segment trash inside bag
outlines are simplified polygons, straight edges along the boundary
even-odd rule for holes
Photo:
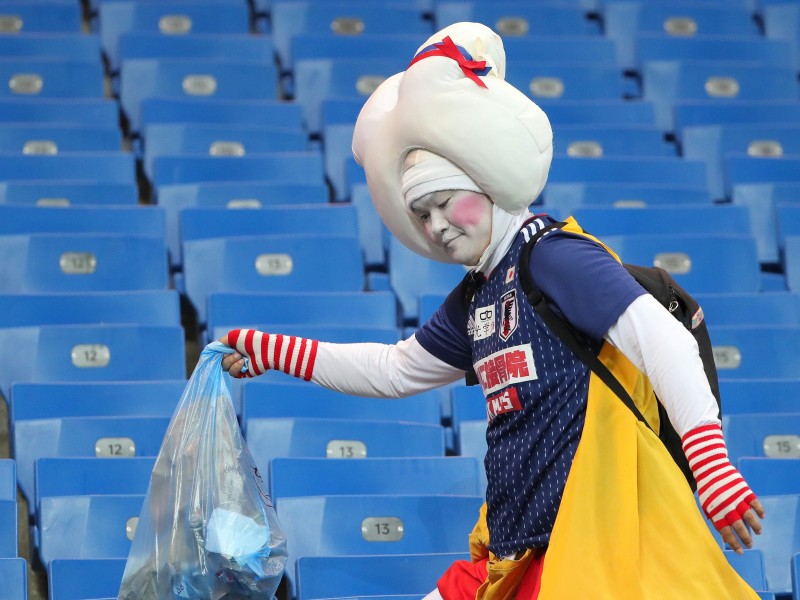
[[[272,600],[281,580],[286,562],[286,542],[266,487],[242,437],[221,361],[230,348],[215,341],[204,349],[174,413],[155,464],[124,572],[118,600],[237,600],[241,599]]]

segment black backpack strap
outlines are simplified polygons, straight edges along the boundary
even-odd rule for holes
[[[519,266],[519,276],[522,287],[530,303],[553,333],[557,335],[574,354],[583,362],[615,393],[637,418],[650,428],[649,424],[641,413],[633,400],[620,382],[601,361],[582,336],[575,331],[572,326],[554,312],[534,281],[530,269],[530,257],[536,243],[551,230],[563,227],[566,223],[558,222],[546,227],[537,232],[526,244],[522,251]]]

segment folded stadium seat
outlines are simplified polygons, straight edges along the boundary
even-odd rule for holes
[[[796,292],[800,292],[800,236],[787,236],[784,242],[784,263],[783,267],[786,274],[786,280],[788,289]]]
[[[758,184],[735,184],[732,189],[732,200],[734,204],[746,206],[749,211],[752,230],[756,236],[761,262],[778,264],[779,260],[777,230],[777,206],[781,204],[800,203],[800,182],[794,183],[771,182]]]
[[[720,294],[696,294],[695,298],[702,308],[705,316],[706,323],[711,326],[746,325],[775,325],[796,326],[800,325],[800,294],[785,291],[777,292],[730,293]]]
[[[458,22],[477,22],[484,23],[496,30],[503,38],[521,36],[560,35],[601,35],[599,20],[590,18],[589,11],[580,6],[567,4],[555,5],[539,5],[517,0],[502,0],[491,3],[467,2],[436,2],[434,6],[434,21],[437,30]]]
[[[781,259],[781,263],[785,266],[788,253],[786,250],[786,240],[791,237],[795,237],[800,236],[800,197],[797,202],[786,204],[779,204],[777,207],[777,220],[778,232],[777,236],[779,255]]]
[[[33,514],[38,508],[35,501],[35,464],[38,459],[54,457],[92,457],[121,459],[125,457],[153,457],[157,456],[171,417],[127,417],[69,417],[25,420],[15,423],[13,441],[13,451],[17,466],[18,487],[28,501],[29,513]]]
[[[5,0],[2,4],[0,31],[7,34],[24,33],[62,33],[66,32],[77,33],[81,32],[81,8],[73,3],[56,0],[38,0],[34,2],[22,0]]]
[[[589,206],[577,208],[572,214],[583,228],[602,239],[606,236],[618,235],[647,234],[672,235],[709,233],[709,234],[750,235],[749,213],[744,207],[728,205],[718,206],[701,206],[663,205],[659,206],[629,208],[623,207],[605,207]]]
[[[168,272],[166,252],[163,238],[134,234],[48,233],[36,234],[0,235],[0,275],[0,293],[83,292],[166,289],[168,285]]]
[[[723,159],[725,190],[727,198],[731,197],[733,187],[740,184],[779,183],[800,183],[800,157],[795,155],[783,156],[752,156],[745,154],[729,154]]]
[[[769,157],[800,153],[800,124],[728,124],[684,127],[680,133],[681,143],[681,153],[685,158],[705,160],[708,166],[709,180],[713,197],[717,200],[732,200],[729,195],[726,199],[724,164],[725,157],[729,154],[745,154],[756,157],[758,156]],[[762,262],[775,262],[775,256],[762,256]],[[731,196],[734,191],[729,189]]]
[[[637,83],[624,77],[618,67],[588,64],[576,66],[548,63],[518,62],[509,65],[506,74],[506,81],[524,93],[534,101],[547,100],[613,100],[636,97],[640,95]]]
[[[231,33],[210,32],[205,34],[197,33],[193,35],[165,35],[159,32],[135,30],[124,33],[119,37],[118,45],[120,62],[130,59],[184,59],[193,60],[204,59],[213,61],[218,60],[240,60],[245,59],[250,62],[269,64],[274,63],[274,48],[272,36],[266,35],[253,35],[247,32]],[[236,2],[232,2],[227,6],[235,6]]]
[[[568,156],[554,159],[549,173],[548,182],[552,183],[607,182],[623,182],[641,184],[673,184],[678,181],[683,185],[700,188],[708,185],[706,165],[703,161],[691,160],[675,157],[633,157],[629,156],[589,158]]]
[[[561,35],[548,34],[532,36],[507,36],[503,38],[503,44],[507,59],[507,70],[514,70],[517,64],[544,64],[551,63],[555,65],[571,66],[594,66],[619,67],[614,41],[604,36],[582,35]]]
[[[679,142],[681,130],[686,127],[700,125],[750,124],[776,124],[783,125],[800,123],[800,102],[793,100],[720,100],[677,100],[673,106],[674,132]]]
[[[671,110],[677,101],[688,100],[724,101],[787,100],[798,100],[798,90],[795,69],[789,66],[772,66],[714,62],[647,61],[642,64],[643,98],[654,102],[656,109],[656,124],[666,131],[674,131],[676,124]]]
[[[440,293],[447,294],[453,290],[467,274],[467,269],[462,265],[436,262],[418,255],[406,247],[393,236],[389,240],[388,256],[389,278],[390,284],[400,303],[402,317],[406,325],[418,323],[418,299],[420,295],[427,293]]]
[[[0,578],[3,582],[4,588],[4,593],[8,594],[8,600],[28,600],[27,582],[28,576],[28,569],[26,559],[18,557],[0,559]]]
[[[249,33],[250,29],[248,5],[243,2],[214,1],[171,3],[128,1],[102,2],[99,7],[98,24],[102,48],[107,60],[112,74],[118,70],[120,65],[119,39],[122,34],[131,31],[160,33],[166,36],[172,35]]]
[[[111,598],[117,596],[127,560],[127,557],[115,559],[53,559],[47,569],[49,588],[49,600],[84,600],[88,598]]]
[[[137,204],[139,193],[135,182],[125,183],[77,181],[73,180],[28,180],[0,182],[0,203],[37,205],[38,206],[62,207],[76,205],[120,205],[129,206]]]
[[[432,390],[404,398],[399,402],[393,399],[351,396],[319,386],[310,386],[303,382],[280,383],[255,379],[244,383],[241,387],[241,421],[247,436],[247,420],[254,419],[304,417],[361,420],[384,420],[392,422],[407,422],[440,425],[440,407],[438,394]]]
[[[77,152],[60,155],[5,155],[0,165],[0,179],[8,181],[19,180],[91,180],[99,182],[135,183],[135,165],[133,156],[129,153],[117,152]]]
[[[436,588],[436,583],[447,568],[456,560],[469,560],[469,552],[449,553],[359,556],[312,556],[300,557],[297,562],[297,600],[309,600],[322,598],[363,597],[405,598],[409,596],[425,596]]]
[[[772,2],[768,3],[763,1],[759,2],[761,10],[761,17],[763,21],[764,35],[769,39],[781,40],[789,43],[792,50],[792,57],[796,65],[800,63],[800,17],[800,7],[793,3]]]
[[[359,460],[330,460],[326,458],[303,458],[281,457],[273,459],[270,471],[270,484],[271,496],[279,503],[281,498],[293,496],[350,495],[370,494],[397,495],[415,494],[476,496],[480,494],[477,459],[468,457],[436,457],[370,458]]]
[[[778,458],[750,457],[745,456],[738,459],[737,467],[754,492],[758,495],[771,495],[800,494],[800,460],[787,460]]]
[[[365,264],[368,269],[386,269],[386,250],[388,243],[388,231],[381,219],[373,203],[366,183],[357,183],[350,186],[351,201],[358,213],[358,227]]]
[[[241,182],[212,182],[208,183],[163,185],[155,189],[155,199],[167,212],[167,223],[177,223],[177,213],[184,208],[263,208],[270,205],[322,204],[328,202],[329,191],[324,183],[268,181],[245,181]]]
[[[76,30],[72,32],[42,32],[26,33],[22,32],[12,36],[0,36],[0,56],[6,57],[49,58],[60,56],[68,57],[71,61],[101,61],[101,55],[99,35]],[[24,4],[33,4],[29,2]]]
[[[446,298],[446,294],[429,293],[420,295],[418,301],[418,319],[420,324],[423,324],[429,320],[440,307]]]
[[[761,534],[753,536],[753,548],[762,550],[764,556],[766,569],[767,589],[775,593],[777,597],[788,597],[792,592],[791,567],[792,557],[800,551],[800,494],[759,496],[767,516]]]
[[[99,127],[88,125],[64,125],[25,123],[20,124],[4,123],[0,133],[0,152],[7,153],[40,154],[55,154],[67,152],[87,152],[120,151],[122,147],[122,136],[119,127]]]
[[[10,458],[0,459],[0,500],[16,500],[17,496],[16,485],[16,463],[14,459]]]
[[[678,283],[691,293],[716,292],[755,292],[760,290],[760,268],[756,251],[755,238],[749,235],[711,234],[660,234],[656,235],[630,234],[603,237],[603,242],[618,254],[621,261],[646,266],[659,266],[670,272]]]
[[[289,586],[288,594],[293,598],[297,592],[296,562],[298,558],[311,556],[330,557],[382,555],[401,555],[411,553],[443,553],[468,551],[468,537],[477,519],[483,499],[478,496],[432,495],[405,495],[397,496],[352,495],[346,496],[289,497],[278,499],[276,509],[287,540],[289,553],[285,573]]]
[[[67,98],[63,99],[49,98],[23,98],[15,97],[0,99],[0,122],[7,123],[26,123],[41,124],[45,123],[100,126],[105,127],[118,127],[118,106],[115,100],[104,98]]]
[[[301,105],[292,102],[273,100],[244,100],[200,99],[193,97],[185,98],[144,98],[141,104],[141,124],[144,129],[150,124],[163,123],[196,123],[228,125],[249,125],[255,127],[282,127],[292,129],[304,129]]]
[[[120,105],[128,120],[131,131],[140,132],[142,127],[141,101],[148,97],[174,98],[193,97],[198,99],[265,100],[277,100],[277,71],[272,63],[259,63],[247,61],[238,56],[236,60],[180,59],[129,59],[122,62],[120,69]]]
[[[45,568],[55,559],[108,558],[127,558],[145,497],[144,495],[85,495],[81,496],[47,497],[42,499],[40,511],[38,554]]]
[[[45,325],[131,323],[154,325],[181,325],[179,295],[174,289],[114,292],[40,293],[32,294],[22,293],[0,294],[0,327],[15,327]]]
[[[800,412],[800,379],[795,378],[791,379],[760,378],[756,379],[738,378],[727,378],[723,371],[719,382],[724,414]]]
[[[676,144],[665,139],[664,132],[655,126],[633,125],[628,126],[595,124],[597,125],[560,125],[555,128],[553,144],[554,154],[561,155],[594,157],[611,156],[657,156],[666,157],[678,155]]]
[[[359,97],[327,97],[322,100],[321,105],[321,125],[324,129],[326,125],[347,124],[351,125],[355,123],[365,100]]]
[[[243,156],[255,154],[288,151],[305,151],[310,149],[308,135],[301,129],[291,129],[287,127],[257,127],[250,125],[211,125],[181,123],[177,124],[150,124],[143,132],[144,143],[143,164],[146,176],[152,179],[152,164],[155,157],[163,155],[182,155]]]
[[[642,33],[664,33],[674,36],[708,36],[731,35],[757,37],[761,35],[758,25],[753,16],[752,9],[741,3],[698,4],[691,2],[604,2],[600,10],[605,35],[616,42],[620,65],[626,69],[634,69],[636,65],[636,36]]]
[[[370,292],[352,291],[345,292],[235,293],[218,292],[209,294],[207,301],[209,329],[228,328],[240,328],[244,322],[269,320],[288,329],[295,325],[316,325],[362,327],[397,327],[397,308],[395,295],[390,292]]]
[[[12,59],[6,59],[0,62],[0,81],[6,81],[6,86],[0,86],[0,97],[21,98],[102,98],[104,93],[103,82],[103,67],[99,58],[87,61],[78,61],[67,58],[52,59],[40,58],[17,57]]]
[[[767,590],[766,571],[764,556],[762,551],[754,549],[745,549],[741,555],[731,550],[727,549],[723,551],[725,557],[734,569],[748,584],[754,590]]]
[[[320,183],[324,182],[323,159],[320,151],[306,151],[304,152],[273,152],[241,157],[225,156],[159,156],[153,161],[154,185],[158,186],[167,184],[236,181],[262,181],[268,178],[275,181],[292,182],[302,181]]]
[[[752,325],[718,326],[710,324],[709,329],[711,336],[717,368],[720,377],[729,378],[792,378],[797,376],[800,357],[795,350],[800,342],[800,327],[784,325]]]
[[[321,124],[325,166],[325,174],[332,187],[335,201],[343,202],[352,200],[352,194],[347,175],[347,164],[352,155],[352,142],[355,123],[346,124],[333,124],[327,125]]]
[[[722,414],[722,425],[730,459],[734,464],[742,457],[759,457],[777,459],[797,459],[800,455],[800,411],[788,413],[774,413]]]
[[[487,419],[487,411],[486,400],[480,385],[466,386],[468,385],[459,385],[451,389],[450,394],[451,402],[452,424],[456,436],[455,441],[458,442],[458,430],[461,423],[465,421],[476,421],[483,420],[485,423]]]
[[[548,183],[541,195],[543,203],[534,205],[530,209],[547,212],[554,208],[559,209],[563,216],[570,216],[578,207],[585,206],[646,207],[666,205],[709,206],[713,203],[707,186],[692,187],[684,186],[679,182],[672,184],[633,184],[624,182],[605,183]]]
[[[184,333],[179,326],[119,325],[54,325],[50,326],[11,328],[0,329],[1,353],[7,369],[3,371],[0,392],[7,401],[11,384],[19,382],[90,381],[181,379],[185,377]],[[153,348],[159,348],[164,354],[160,360],[152,360],[151,353]]]
[[[358,58],[344,57],[305,58],[296,60],[293,72],[293,97],[303,108],[303,117],[310,135],[319,135],[322,131],[321,102],[329,97],[358,98],[362,105],[371,93],[387,78],[405,69],[407,62],[403,59],[375,57],[366,54]]]
[[[206,323],[206,304],[208,295],[214,292],[255,292],[362,291],[364,287],[363,261],[357,237],[315,234],[275,235],[209,239],[185,242],[183,246],[183,268],[186,294],[196,309],[199,323]]]
[[[367,1],[347,0],[343,2],[329,3],[320,3],[308,1],[278,2],[270,12],[270,24],[278,61],[283,73],[289,73],[293,70],[292,55],[292,40],[294,36],[304,34],[323,34],[333,36],[353,36],[403,33],[416,36],[421,42],[433,33],[431,23],[422,19],[420,10],[411,4],[380,5]]]
[[[471,457],[475,457],[479,463],[479,474],[481,489],[481,493],[484,494],[488,485],[485,471],[484,460],[488,449],[486,436],[487,422],[485,418],[478,420],[462,420],[454,430],[456,434],[456,440],[455,444],[456,454],[460,456]]]
[[[554,129],[564,125],[634,125],[655,126],[655,108],[653,102],[640,100],[547,100],[543,99],[536,102],[548,117]]]

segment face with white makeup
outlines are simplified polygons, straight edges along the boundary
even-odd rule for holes
[[[492,230],[492,203],[488,196],[477,192],[464,190],[443,190],[428,194],[412,202],[409,208],[422,225],[426,235],[433,243],[443,248],[453,260],[467,266],[473,266],[477,264],[490,243]]]

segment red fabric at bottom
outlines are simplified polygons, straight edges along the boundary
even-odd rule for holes
[[[488,558],[474,563],[467,560],[460,560],[453,563],[437,582],[437,587],[444,600],[475,600],[476,594],[479,588],[486,580]],[[533,558],[524,576],[516,595],[516,600],[536,600],[540,591],[542,571],[545,553],[542,552]]]

